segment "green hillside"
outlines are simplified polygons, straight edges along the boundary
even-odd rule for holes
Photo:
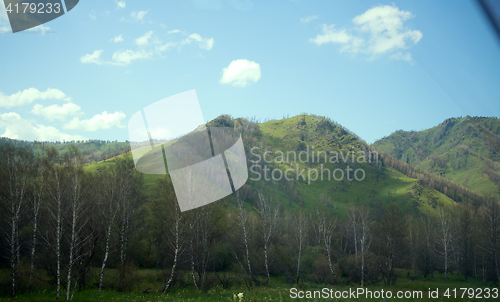
[[[349,205],[359,203],[367,205],[376,211],[380,211],[390,203],[397,203],[403,211],[412,212],[432,212],[437,205],[448,205],[454,202],[446,196],[434,190],[428,188],[421,182],[405,176],[396,170],[384,167],[381,158],[376,159],[376,153],[372,153],[371,161],[368,157],[370,153],[370,147],[355,135],[340,125],[325,118],[317,116],[302,115],[286,119],[266,122],[258,125],[261,132],[261,154],[267,150],[275,152],[280,150],[284,152],[291,151],[301,152],[307,149],[307,145],[315,158],[318,153],[320,161],[304,163],[298,163],[299,167],[321,170],[321,163],[324,169],[340,169],[345,170],[348,166],[354,169],[363,169],[366,174],[365,179],[358,181],[354,179],[350,182],[346,177],[340,181],[333,179],[317,180],[309,184],[301,179],[295,182],[294,187],[299,191],[297,200],[283,195],[289,207],[294,208],[301,206],[308,208],[313,208],[322,200],[331,201],[332,205],[342,214]],[[277,186],[269,182],[269,186],[276,192],[286,192],[287,186],[280,181]],[[330,152],[338,152],[338,163],[330,163]],[[286,162],[282,164],[268,164],[272,166],[279,166],[282,170],[288,167]],[[326,164],[322,151],[328,152]],[[255,186],[259,182],[252,182],[250,179],[247,183]],[[246,153],[248,157],[253,158],[252,153]],[[361,154],[365,154],[365,159],[360,158]],[[344,163],[347,154],[351,155]],[[355,154],[353,163],[351,156]]]
[[[249,164],[249,179],[242,189],[243,192],[254,192],[248,187],[262,188],[281,202],[285,209],[293,212],[300,208],[310,212],[321,202],[329,204],[342,216],[348,206],[354,204],[365,204],[380,214],[390,203],[397,203],[403,211],[433,213],[435,208],[440,205],[449,205],[454,202],[443,194],[426,186],[423,182],[406,176],[396,170],[386,167],[375,151],[370,154],[370,147],[351,132],[340,125],[323,117],[307,115],[300,115],[295,117],[279,120],[274,120],[259,124],[250,122],[244,119],[233,119],[228,116],[221,116],[207,124],[210,126],[231,127],[241,131]],[[85,171],[98,172],[106,166],[113,164],[114,158],[85,165]],[[164,177],[160,175],[144,175],[146,195],[150,195],[158,179]],[[256,164],[269,169],[267,181],[261,169],[261,179],[255,172],[259,169],[251,166]],[[278,178],[280,172],[277,171],[272,179],[271,171],[275,170],[285,171],[290,169],[287,177],[293,181],[288,181],[284,177]],[[344,178],[340,179],[340,170],[336,175],[337,181],[331,174],[336,169],[344,170]],[[362,177],[361,169],[365,172],[362,180],[356,180],[353,174],[354,170],[358,170],[357,179]],[[314,179],[321,170],[330,170],[330,180],[326,172]],[[347,169],[351,169],[349,181],[347,177]],[[267,151],[266,160],[270,162],[264,162],[264,155]],[[128,153],[118,157],[132,156]],[[300,176],[300,171],[304,171],[304,177]],[[254,163],[261,156],[260,163]],[[302,155],[302,162],[297,156]],[[280,152],[285,156],[279,158]]]
[[[22,148],[0,145],[3,155],[1,179],[7,180],[1,188],[0,196],[15,196],[22,184],[28,184],[26,206],[19,229],[23,265],[30,257],[31,229],[31,206],[37,200],[47,200],[38,221],[52,243],[61,234],[63,254],[82,255],[83,268],[74,264],[76,276],[86,276],[89,290],[97,286],[98,279],[105,292],[123,291],[160,292],[171,285],[167,295],[193,289],[205,279],[206,284],[195,289],[209,292],[216,288],[262,288],[281,284],[303,286],[333,284],[351,287],[360,283],[371,287],[395,285],[399,277],[413,281],[424,280],[436,282],[443,272],[466,281],[482,275],[481,283],[489,286],[498,279],[492,265],[496,258],[497,247],[489,244],[491,213],[499,213],[497,201],[474,192],[443,177],[419,170],[413,166],[369,145],[347,129],[325,117],[304,114],[290,118],[259,123],[223,115],[209,122],[211,140],[196,135],[181,137],[168,143],[161,154],[155,151],[143,154],[144,167],[160,167],[162,156],[168,156],[169,168],[177,160],[183,165],[191,165],[211,157],[206,144],[211,144],[213,152],[224,152],[230,178],[236,180],[231,160],[236,154],[232,145],[241,135],[245,149],[249,178],[238,191],[208,205],[180,213],[178,193],[189,193],[184,202],[198,201],[198,179],[209,186],[225,177],[218,167],[210,166],[202,171],[219,172],[203,178],[204,174],[189,173],[182,184],[188,191],[180,192],[168,175],[143,174],[136,171],[127,143],[121,143],[125,151],[113,157],[95,161],[82,160],[83,151],[78,152],[78,148],[90,147],[80,142],[56,152],[51,148],[40,158]],[[40,272],[46,275],[40,283],[53,293],[54,283],[50,267],[58,263],[50,249],[38,249]],[[7,269],[0,269],[0,294],[8,292],[10,274]],[[105,278],[97,279],[108,254],[110,259]],[[27,280],[30,271],[19,265],[19,280]],[[148,271],[154,277],[143,283],[138,273]],[[80,251],[71,250],[72,238],[78,238]],[[2,211],[4,227],[9,221],[9,211]],[[11,179],[24,173],[28,176],[16,183]],[[53,224],[63,226],[63,233],[54,232]],[[471,252],[465,263],[456,256]],[[445,247],[441,246],[444,237],[451,238]],[[236,131],[226,131],[215,127],[228,127]],[[8,268],[9,262],[0,262],[3,268]],[[169,286],[169,279],[175,277],[176,281]],[[78,236],[71,232],[80,228]],[[81,277],[74,277],[75,285]]]
[[[442,124],[426,130],[417,132],[399,130],[389,136],[377,141],[372,145],[377,149],[383,151],[402,161],[413,165],[423,171],[432,173],[446,178],[482,194],[491,194],[496,197],[500,197],[499,191],[500,187],[500,120],[496,118],[476,117],[468,117],[462,118],[452,118],[445,120]]]
[[[43,149],[46,149],[53,146],[59,153],[63,157],[67,150],[71,145],[75,145],[80,151],[83,156],[85,161],[88,162],[100,161],[106,159],[114,157],[123,153],[130,149],[129,143],[127,142],[96,140],[92,140],[64,142],[35,142],[20,140],[16,140],[3,137],[0,137],[0,144],[8,143],[14,146],[23,146],[33,150],[36,155],[40,155]]]

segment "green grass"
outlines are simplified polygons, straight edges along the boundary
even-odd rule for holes
[[[259,286],[252,288],[237,286],[227,289],[217,286],[205,291],[199,291],[190,286],[180,289],[176,288],[164,295],[161,291],[163,284],[156,279],[154,285],[143,281],[149,276],[157,276],[158,272],[151,270],[138,270],[137,278],[141,285],[129,292],[120,292],[108,289],[100,292],[96,289],[87,289],[75,292],[73,301],[235,301],[233,296],[243,292],[242,302],[249,301],[295,301],[290,296],[290,288],[305,291],[320,291],[325,288],[341,291],[357,290],[358,284],[345,284],[345,280],[341,280],[344,284],[338,286],[309,283],[298,286],[285,283],[282,277],[272,277],[269,286]],[[405,270],[398,270],[399,277],[396,285],[388,286],[383,286],[383,283],[375,284],[368,284],[364,287],[372,292],[384,290],[385,292],[390,291],[395,295],[397,291],[422,291],[424,299],[402,299],[406,301],[474,301],[479,299],[461,298],[454,299],[441,296],[448,289],[457,289],[460,296],[462,292],[459,288],[493,288],[493,284],[483,284],[470,277],[466,282],[462,276],[454,275],[449,275],[449,280],[445,280],[444,275],[435,273],[434,278],[408,278]],[[0,296],[0,301],[55,301],[55,292],[53,288],[47,288],[31,293],[19,294],[15,300],[5,296]],[[332,301],[384,301],[381,299],[360,297],[356,299],[317,299]],[[433,291],[439,289],[439,299],[428,299],[429,288]],[[493,301],[498,301],[498,299],[484,299],[480,300]],[[300,301],[315,301],[315,299],[304,299]],[[145,288],[150,288],[149,293],[144,293]],[[393,298],[385,301],[402,300]],[[64,293],[60,296],[64,299]]]

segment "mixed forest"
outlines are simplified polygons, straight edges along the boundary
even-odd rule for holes
[[[290,287],[306,287],[312,284],[363,286],[389,286],[397,284],[400,277],[433,280],[435,274],[443,275],[446,280],[452,276],[490,286],[498,286],[500,282],[500,217],[498,165],[499,130],[496,119],[489,120],[468,118],[446,122],[430,134],[396,133],[370,146],[342,126],[326,118],[313,115],[299,116],[264,122],[222,116],[208,123],[213,127],[232,127],[242,134],[249,167],[256,164],[249,149],[258,146],[259,152],[319,150],[376,154],[378,160],[355,161],[349,160],[323,164],[333,169],[348,166],[365,170],[366,176],[363,181],[352,180],[308,182],[299,178],[249,181],[236,193],[216,202],[190,211],[180,212],[169,175],[146,175],[136,171],[127,143],[109,142],[22,142],[3,139],[0,144],[0,295],[12,297],[49,288],[57,300],[71,300],[84,290],[155,293],[167,294],[182,289],[204,292],[214,288],[265,288],[276,279]],[[289,162],[266,163],[272,169],[284,169],[292,166]],[[320,163],[293,163],[305,168],[319,167]],[[476,178],[488,179],[487,184],[475,189]],[[149,283],[141,278],[141,270],[151,271]]]

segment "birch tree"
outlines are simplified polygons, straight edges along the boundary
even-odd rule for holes
[[[63,200],[64,196],[63,187],[63,178],[62,174],[57,167],[51,167],[50,180],[50,185],[48,186],[48,190],[50,198],[49,209],[50,221],[52,222],[55,237],[53,250],[56,257],[56,299],[60,300],[61,278],[61,265],[62,261],[61,256],[61,247],[63,232]],[[53,246],[49,240],[49,237],[48,233],[44,238],[48,245]],[[54,147],[55,154],[58,154]]]
[[[101,268],[99,278],[99,291],[102,291],[103,285],[105,267],[109,256],[112,233],[116,225],[116,221],[119,209],[119,201],[118,190],[116,181],[118,177],[116,169],[110,169],[98,176],[96,174],[93,179],[94,192],[93,197],[95,203],[100,214],[100,216],[103,226],[105,238],[104,255],[101,265]]]
[[[268,261],[268,248],[272,234],[275,228],[278,218],[279,208],[279,204],[273,204],[271,200],[268,200],[267,201],[262,191],[257,191],[258,195],[257,204],[256,210],[260,217],[262,222],[262,232],[263,236],[264,252],[265,268],[267,277],[266,284],[269,284],[270,278],[269,268]]]
[[[84,216],[86,208],[85,200],[83,198],[83,193],[82,182],[83,172],[80,166],[76,166],[82,163],[82,158],[78,149],[74,145],[70,146],[68,155],[66,159],[66,166],[67,176],[69,216],[68,221],[70,231],[68,239],[69,250],[68,254],[67,271],[66,300],[71,300],[73,296],[72,291],[73,266],[84,256],[81,252],[81,249],[88,239],[88,237],[81,237],[84,228],[88,221],[88,218]],[[73,294],[76,287],[76,280],[73,291]]]
[[[30,262],[29,289],[33,289],[33,277],[35,269],[35,255],[37,243],[38,226],[38,222],[40,210],[43,201],[44,193],[44,187],[45,181],[44,177],[45,171],[45,165],[43,157],[35,163],[36,172],[33,178],[32,185],[33,186],[32,190],[33,194],[31,207],[32,213],[32,221],[33,225],[32,236],[32,244],[30,254],[31,257]]]
[[[451,217],[450,213],[441,207],[438,209],[439,221],[439,242],[442,249],[442,253],[444,258],[444,267],[445,277],[448,281],[448,261],[450,253],[451,248],[451,244],[453,237],[452,217]]]
[[[213,245],[214,240],[217,235],[217,231],[214,225],[218,223],[222,218],[221,213],[223,212],[219,205],[213,203],[190,211],[193,215],[188,217],[191,232],[189,236],[190,240],[190,248],[191,276],[196,289],[203,288],[204,285],[207,268],[211,258],[211,248]]]
[[[295,238],[297,242],[298,246],[297,268],[296,277],[296,283],[299,284],[300,274],[300,269],[302,254],[302,249],[305,242],[305,236],[307,232],[307,220],[304,212],[300,210],[297,215],[293,215],[293,226]]]
[[[358,237],[357,239],[358,233],[358,229],[359,221],[358,212],[357,208],[351,206],[347,212],[347,216],[349,232],[352,236],[352,240],[354,247],[355,254],[357,257],[358,253]]]
[[[332,244],[332,240],[334,236],[337,225],[337,218],[332,215],[327,215],[327,209],[325,205],[321,205],[316,208],[316,225],[321,235],[321,238],[325,248],[326,254],[328,261],[329,268],[334,278],[335,285],[337,282],[337,276],[335,272],[334,267],[332,263],[332,249],[331,251]]]
[[[173,260],[170,272],[167,276],[163,288],[163,293],[165,293],[172,287],[176,272],[180,259],[186,248],[187,242],[186,243],[187,227],[186,218],[181,212],[177,202],[172,183],[170,178],[163,178],[158,181],[155,192],[155,198],[153,202],[155,212],[154,214],[158,223],[157,228],[157,239],[161,244],[161,252],[163,255],[172,254]],[[167,265],[164,270],[167,271]]]
[[[189,237],[190,239],[190,257],[191,271],[191,275],[193,282],[194,285],[197,290],[199,289],[195,274],[195,246],[196,242],[194,241],[198,239],[198,232],[199,230],[197,220],[193,220],[189,219],[190,221],[189,225],[190,233]],[[198,214],[197,211],[196,214]]]
[[[115,159],[117,177],[116,184],[117,184],[118,215],[118,231],[120,266],[120,283],[125,279],[125,266],[127,262],[127,254],[129,237],[132,231],[133,223],[135,215],[136,215],[135,210],[139,205],[142,199],[142,193],[143,175],[140,173],[132,169],[134,166],[131,156],[128,155],[122,159]]]
[[[370,245],[371,241],[371,234],[370,225],[371,221],[368,210],[364,207],[360,207],[358,210],[358,215],[360,227],[360,234],[359,238],[361,258],[361,286],[364,287],[365,271],[365,257]]]
[[[10,234],[6,236],[7,241],[9,245],[9,257],[11,280],[11,296],[13,299],[16,295],[16,285],[17,265],[19,261],[19,253],[20,249],[19,242],[19,226],[27,198],[28,180],[30,165],[30,154],[25,150],[15,148],[11,146],[7,146],[6,155],[6,179],[3,183],[7,196],[6,208],[8,216],[8,224],[10,228]]]
[[[250,259],[249,248],[249,236],[247,228],[247,218],[245,213],[243,209],[243,201],[240,197],[239,191],[236,191],[236,200],[238,205],[239,211],[239,218],[242,229],[242,237],[245,248],[245,256],[248,269],[246,272],[250,280],[249,279],[250,285],[254,280],[254,278],[252,272]],[[235,255],[238,261],[239,261],[237,256]]]
[[[480,208],[481,220],[481,234],[483,238],[483,242],[482,247],[486,253],[489,258],[492,265],[491,268],[495,273],[498,280],[498,284],[500,284],[500,280],[499,255],[500,229],[500,206],[497,201],[492,199],[488,199],[484,205]]]
[[[172,250],[174,255],[174,258],[170,275],[167,281],[163,290],[163,293],[166,293],[172,283],[179,260],[180,257],[184,250],[184,243],[182,239],[183,235],[183,228],[181,224],[183,218],[179,208],[175,204],[173,211],[172,223],[171,228],[171,235],[168,240],[168,243]]]

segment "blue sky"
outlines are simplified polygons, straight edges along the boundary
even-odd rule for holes
[[[453,116],[500,116],[500,44],[476,3],[472,1],[260,1],[238,0],[144,1],[82,1],[67,14],[32,30],[12,34],[3,6],[0,10],[0,54],[3,59],[0,66],[0,136],[31,140],[99,139],[124,141],[128,139],[128,121],[132,115],[151,103],[195,88],[205,121],[209,121],[221,114],[230,114],[235,117],[279,118],[304,112],[327,116],[351,130],[370,143],[399,129],[420,130],[432,127]]]

